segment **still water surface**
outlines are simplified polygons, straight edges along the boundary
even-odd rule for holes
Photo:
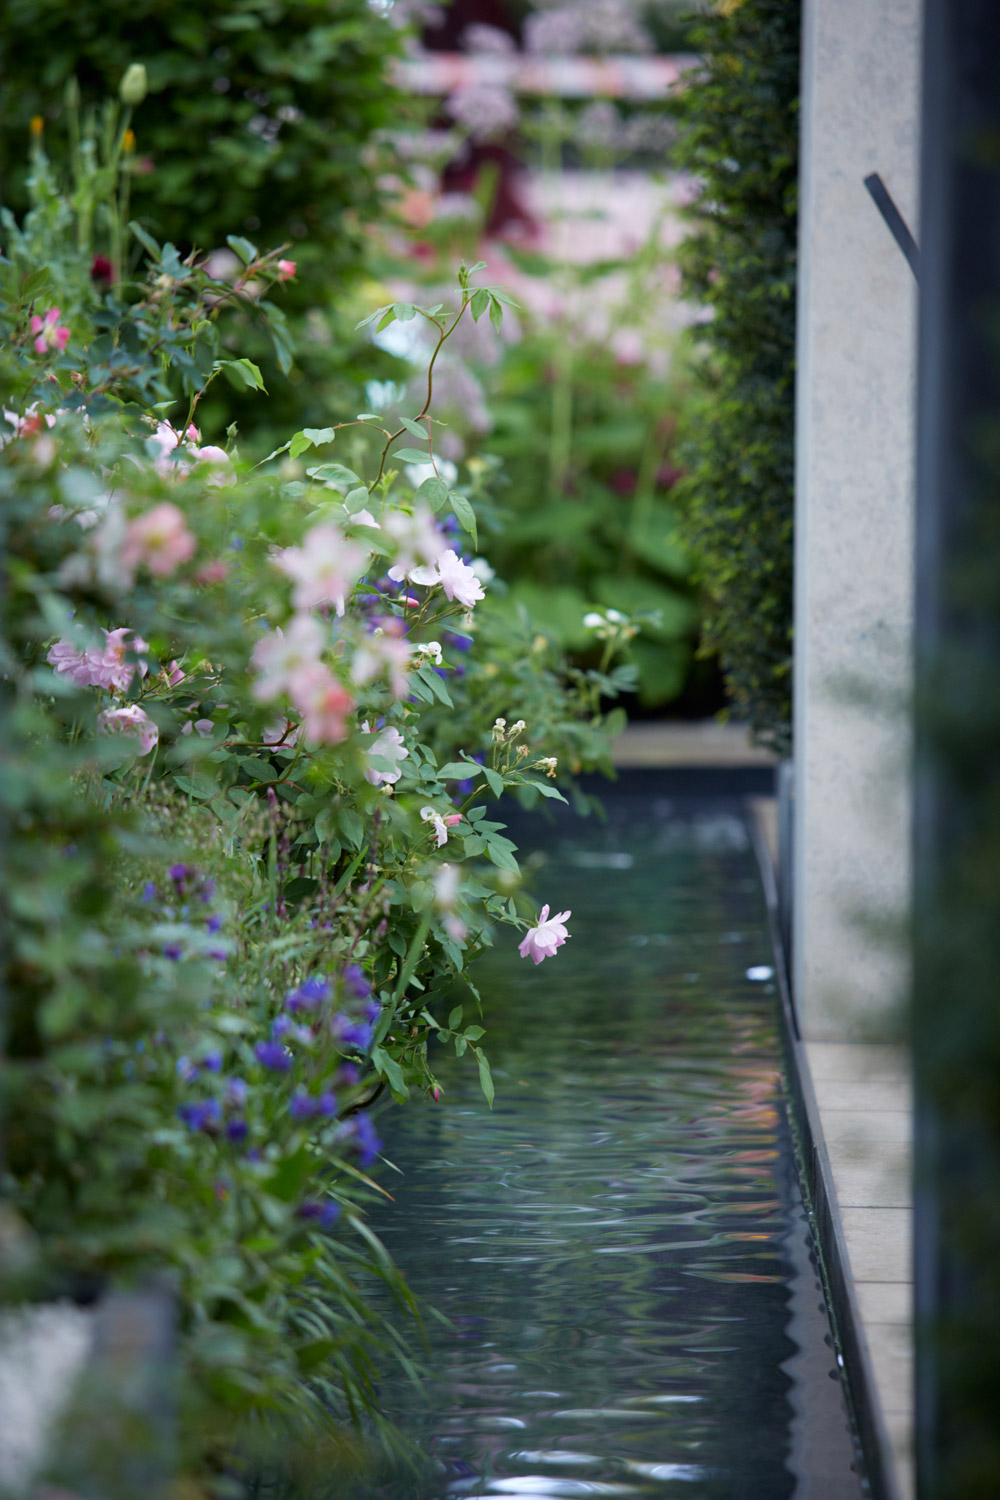
[[[488,1497],[686,1496],[693,1500],[853,1500],[861,1496],[832,1345],[797,1185],[786,1113],[774,987],[746,973],[772,962],[760,882],[740,804],[615,794],[605,801],[610,821],[560,819],[548,835],[530,822],[516,828],[523,859],[536,849],[538,898],[573,912],[567,946],[539,967],[519,958],[509,932],[478,970],[497,1092],[492,1113],[480,1095],[474,1064],[437,1060],[445,1090],[441,1103],[387,1112],[381,1119],[386,1155],[404,1175],[382,1174],[396,1201],[374,1213],[373,1223],[418,1295],[447,1315],[451,1326],[429,1322],[431,1381],[422,1395],[395,1385],[383,1393],[387,1408],[433,1460],[433,1476],[390,1490],[407,1500]]]

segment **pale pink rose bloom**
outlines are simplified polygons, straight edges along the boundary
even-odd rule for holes
[[[102,687],[109,690],[126,691],[132,679],[137,666],[126,661],[126,653],[129,649],[127,638],[133,632],[128,628],[122,627],[112,631],[104,631],[105,645],[102,649],[90,648],[79,652],[68,640],[60,640],[47,652],[47,660],[60,675],[67,677],[79,686]],[[136,636],[131,644],[131,650],[138,655],[144,654],[149,650],[147,642]],[[137,664],[142,677],[148,673],[148,667],[141,661]]]
[[[262,733],[262,741],[267,744],[275,745],[279,744],[289,746],[297,744],[301,738],[301,728],[293,723],[290,718],[283,718],[266,728]]]
[[[395,764],[395,770],[387,772],[370,766],[364,771],[365,778],[373,785],[395,784],[401,777],[400,762],[409,756],[409,751],[405,746],[399,730],[389,725],[376,734],[368,748],[370,753]],[[371,734],[367,721],[361,727],[366,736]]]
[[[178,567],[192,558],[197,548],[196,539],[187,528],[183,512],[171,502],[162,502],[127,524],[120,559],[124,568],[131,570],[144,564],[155,577],[170,577]]]
[[[102,651],[89,650],[86,655],[93,674],[93,684],[111,690],[126,691],[137,667],[126,661],[126,653],[130,648],[127,638],[132,632],[127,628],[119,628],[113,631],[105,631],[106,643]],[[132,653],[142,655],[149,651],[148,643],[136,635],[131,644]],[[141,661],[136,664],[141,676],[147,676],[148,666]]]
[[[472,608],[474,604],[485,597],[485,592],[473,568],[462,561],[453,549],[447,549],[442,555],[438,562],[439,581],[447,597],[451,600],[456,600],[467,608]]]
[[[47,652],[47,660],[59,675],[69,679],[77,686],[94,686],[94,681],[91,666],[87,659],[87,653],[76,650],[68,640],[60,639]]]
[[[348,733],[347,716],[353,711],[355,704],[351,694],[322,663],[316,662],[295,672],[289,687],[289,695],[294,706],[302,716],[302,730],[306,738],[318,743],[335,744],[345,739]]]
[[[421,820],[431,825],[431,830],[436,840],[436,846],[440,849],[448,840],[448,830],[444,818],[430,806],[425,806],[420,811]]]
[[[111,734],[123,734],[138,741],[140,755],[148,754],[158,743],[158,729],[142,708],[134,703],[120,708],[105,710],[98,717],[98,728],[100,732]]]
[[[214,728],[213,720],[203,718],[192,721],[189,718],[183,725],[180,732],[183,735],[191,735],[194,730],[202,737],[206,738],[210,737]]]
[[[205,462],[215,464],[230,464],[230,458],[224,449],[213,445],[193,446],[189,450],[193,459],[199,462]]]
[[[280,259],[277,264],[278,274],[279,281],[286,281],[294,278],[296,271],[296,262],[286,259]]]
[[[449,912],[453,909],[459,894],[461,877],[459,868],[449,863],[442,863],[434,878],[434,896],[436,905],[440,910]]]
[[[462,813],[453,813],[453,814],[445,815],[444,821],[447,826],[454,826],[462,822]]]
[[[564,924],[572,912],[568,910],[550,917],[548,903],[541,910],[539,924],[528,931],[519,946],[519,952],[521,957],[531,957],[536,965],[548,957],[554,956],[558,949],[567,939],[569,935]]]
[[[194,576],[199,584],[208,585],[224,581],[228,576],[229,571],[228,564],[221,560],[212,560],[199,569]]]
[[[172,660],[167,668],[163,668],[163,674],[166,678],[168,685],[175,686],[184,680],[186,675],[180,668],[176,660]]]
[[[345,613],[347,595],[364,570],[369,553],[356,544],[345,540],[338,528],[329,524],[319,524],[304,535],[302,546],[282,549],[275,560],[278,567],[295,582],[292,601],[297,609],[309,609],[331,604],[339,617]]]
[[[383,519],[382,528],[396,548],[395,564],[388,570],[389,577],[398,582],[413,575],[415,570],[426,565],[433,566],[447,547],[446,537],[439,529],[429,508],[420,504],[413,513],[391,509]]]
[[[385,672],[393,695],[397,698],[405,697],[408,690],[408,669],[411,655],[410,646],[401,638],[402,622],[393,619],[386,622],[383,631],[363,639],[356,651],[351,666],[351,679],[356,684],[360,685]]]
[[[279,628],[261,639],[255,646],[251,655],[251,664],[259,675],[253,687],[253,695],[258,701],[268,702],[289,691],[292,679],[299,672],[317,665],[325,642],[324,632],[316,620],[306,615],[295,615],[284,632]]]
[[[60,311],[59,307],[52,307],[43,318],[36,315],[30,319],[30,331],[38,336],[33,340],[36,352],[43,355],[52,350],[64,351],[70,337],[70,331],[67,327],[59,325]]]

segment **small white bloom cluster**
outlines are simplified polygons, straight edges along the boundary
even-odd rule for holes
[[[610,608],[603,611],[590,611],[583,618],[583,625],[594,630],[598,639],[627,641],[634,638],[638,633],[638,629],[631,621],[628,616],[617,610]]]

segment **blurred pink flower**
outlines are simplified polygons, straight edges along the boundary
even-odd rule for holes
[[[187,528],[183,512],[171,502],[163,502],[127,524],[120,556],[121,565],[130,572],[144,564],[155,577],[169,577],[178,567],[192,558],[197,548],[196,539]]]
[[[421,504],[411,513],[397,509],[389,511],[384,518],[382,528],[396,549],[394,565],[388,570],[388,576],[399,583],[411,575],[422,565],[434,565],[447,547],[446,537],[439,529],[430,510]]]
[[[406,696],[408,689],[408,670],[411,652],[408,644],[401,637],[402,621],[389,618],[378,631],[362,640],[355,653],[351,666],[351,680],[360,685],[385,672],[393,695],[399,699]]]
[[[138,740],[140,755],[148,754],[158,743],[158,729],[142,708],[133,703],[120,708],[104,710],[98,717],[98,728],[100,732],[110,734],[121,734]]]
[[[280,259],[277,264],[278,274],[279,281],[287,281],[294,278],[296,274],[296,262],[286,259]]]
[[[284,632],[279,628],[259,640],[251,653],[251,662],[258,675],[253,687],[253,695],[259,701],[268,702],[291,690],[292,681],[298,673],[310,670],[318,664],[325,639],[324,633],[317,620],[305,615],[295,615]]]
[[[355,706],[353,696],[322,663],[317,662],[296,672],[289,688],[289,695],[294,706],[302,716],[302,729],[305,737],[319,743],[334,744],[347,738],[348,729],[346,719]]]
[[[536,965],[540,963],[547,957],[554,956],[560,946],[565,942],[569,935],[564,924],[572,912],[568,910],[550,917],[548,903],[541,910],[539,924],[529,930],[519,946],[519,952],[522,957],[531,957]]]
[[[332,604],[340,617],[345,613],[347,594],[363,572],[368,556],[366,551],[354,543],[346,541],[337,527],[325,523],[313,527],[304,537],[302,546],[282,549],[276,558],[277,566],[294,581],[293,602],[297,609],[308,609]]]
[[[30,319],[30,331],[35,334],[34,345],[36,352],[43,355],[53,350],[63,351],[70,338],[70,330],[59,323],[60,311],[59,307],[52,307],[43,317],[36,315]]]

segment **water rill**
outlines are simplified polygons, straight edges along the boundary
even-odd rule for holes
[[[572,914],[569,940],[552,961],[535,968],[506,937],[477,976],[491,997],[489,1043],[498,1092],[492,1113],[477,1093],[473,1069],[441,1063],[445,1091],[440,1104],[384,1116],[385,1154],[403,1175],[384,1179],[396,1198],[373,1221],[416,1292],[449,1320],[428,1322],[428,1381],[421,1393],[400,1383],[382,1392],[387,1410],[418,1442],[429,1468],[376,1491],[408,1500],[514,1495],[537,1497],[684,1495],[710,1500],[855,1500],[862,1492],[828,1320],[798,1182],[788,1117],[765,906],[742,804],[738,799],[658,796],[641,776],[605,798],[608,822],[557,817],[541,848],[536,826],[520,828],[522,855],[535,857],[538,892]]]

